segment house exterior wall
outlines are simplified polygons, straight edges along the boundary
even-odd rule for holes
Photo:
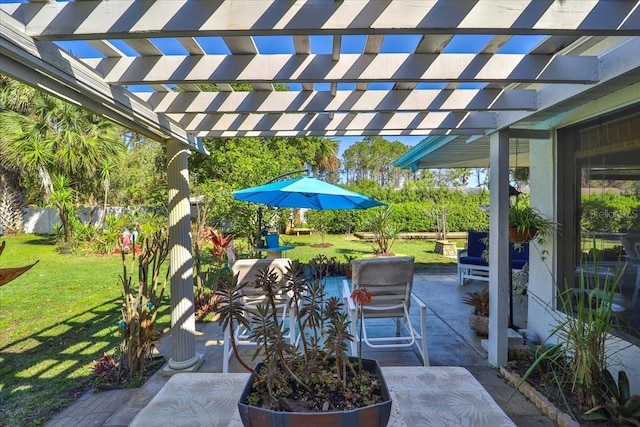
[[[580,107],[580,111],[569,112],[560,123],[554,123],[551,140],[530,141],[530,162],[531,204],[539,209],[543,214],[557,219],[557,201],[564,198],[558,197],[556,149],[558,143],[555,131],[560,127],[596,117],[601,114],[615,109],[616,95],[608,96],[610,102],[598,101],[598,108],[591,106]],[[531,249],[530,262],[530,277],[528,290],[529,298],[527,328],[544,341],[549,341],[549,335],[564,315],[560,312],[554,309],[554,301],[556,278],[556,261],[557,241],[548,241],[542,249],[534,244]],[[640,348],[637,342],[631,343],[611,335],[607,345],[610,368],[616,378],[618,369],[626,371],[631,383],[632,393],[640,395]],[[540,254],[544,248],[550,252],[543,261]],[[618,107],[625,104],[618,102]]]

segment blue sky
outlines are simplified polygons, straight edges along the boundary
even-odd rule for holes
[[[444,49],[444,53],[479,53],[493,39],[493,35],[455,35]],[[293,54],[295,51],[292,36],[257,36],[253,39],[260,54]],[[410,53],[414,51],[422,35],[386,35],[380,48],[381,53]],[[497,53],[510,54],[526,54],[546,37],[539,35],[522,35],[513,37],[498,49]],[[195,37],[205,53],[212,55],[228,55],[230,52],[221,37]],[[63,41],[56,44],[80,57],[104,57],[101,53],[83,41]],[[343,35],[341,46],[341,54],[358,54],[364,51],[366,37],[358,35]],[[166,55],[187,55],[187,52],[175,38],[152,38],[152,43]],[[328,54],[332,52],[333,40],[332,36],[315,35],[310,37],[311,52],[315,54]],[[412,147],[422,140],[425,136],[384,136],[389,141],[397,140]],[[365,137],[335,137],[340,143],[339,158],[351,144]],[[137,52],[127,45],[124,41],[111,39],[110,42],[128,56],[138,56]],[[439,89],[445,87],[447,83],[418,83],[417,89]],[[391,90],[393,83],[370,83],[369,90]],[[463,83],[458,85],[458,89],[478,89],[483,87],[484,83]],[[337,90],[354,90],[355,83],[338,83]],[[327,83],[319,83],[315,85],[315,90],[328,91],[331,86]],[[153,91],[147,86],[130,86],[131,91]],[[301,84],[288,84],[291,91],[302,91]]]

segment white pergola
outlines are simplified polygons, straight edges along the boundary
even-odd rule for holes
[[[422,135],[428,157],[403,158],[400,166],[416,168],[491,166],[492,190],[491,241],[491,312],[489,361],[497,366],[507,362],[508,265],[497,261],[507,258],[506,220],[509,160],[517,151],[510,139],[518,139],[521,166],[528,164],[528,140],[549,138],[548,126],[542,126],[567,111],[627,87],[630,104],[640,97],[640,8],[637,1],[619,0],[278,0],[249,0],[93,1],[59,2],[35,0],[28,2],[0,4],[0,72],[89,109],[168,146],[171,263],[172,349],[169,367],[177,371],[196,368],[201,356],[196,353],[189,226],[188,151],[204,151],[200,142],[202,137]],[[258,48],[258,37],[276,37],[294,47],[289,52],[265,53]],[[386,38],[407,36],[407,48],[392,53],[384,49]],[[486,37],[482,48],[469,51],[459,42],[462,36]],[[317,53],[312,47],[315,36],[331,36],[331,51]],[[201,92],[199,83],[214,83],[218,92]],[[233,91],[232,83],[249,83],[252,91]],[[362,45],[357,52],[345,48],[355,40]],[[225,47],[223,52],[212,51],[209,42]],[[166,50],[167,39],[178,46],[173,52]],[[276,90],[275,84],[287,84],[290,90]],[[535,44],[521,48],[536,35]],[[142,84],[152,91],[135,91]]]

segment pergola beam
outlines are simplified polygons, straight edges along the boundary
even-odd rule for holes
[[[254,130],[248,131],[221,130],[215,131],[211,130],[194,133],[197,138],[214,138],[257,137],[306,137],[310,136],[325,137],[337,137],[350,136],[355,137],[374,136],[389,137],[392,139],[399,136],[413,136],[426,137],[431,135],[435,136],[452,135],[475,135],[479,131],[471,129],[457,129],[453,131],[449,129],[438,129],[434,130],[416,129],[384,129],[386,130],[372,129],[326,130],[314,129],[316,130],[300,130],[258,131]]]
[[[107,83],[122,84],[138,84],[192,82],[244,82],[248,83],[295,82],[367,82],[380,81],[411,82],[437,82],[446,81],[469,82],[500,82],[505,83],[528,82],[551,83],[593,83],[598,81],[600,74],[598,58],[593,56],[520,55],[512,54],[408,54],[399,53],[395,54],[342,54],[338,62],[329,54],[293,55],[285,54],[263,55],[214,55],[202,57],[180,56],[107,58],[103,59],[87,59],[83,61],[102,74]]]
[[[177,92],[154,93],[145,92],[135,94],[150,104],[156,113],[274,113],[291,111],[301,113],[342,112],[376,112],[465,111],[535,110],[537,106],[537,96],[535,90],[468,89],[470,90],[402,90],[338,91],[334,97],[326,91],[234,92]]]
[[[196,133],[199,137],[208,132],[236,131],[243,132],[293,131],[302,132],[337,131],[372,130],[392,130],[401,131],[405,129],[413,129],[419,131],[439,130],[455,132],[456,129],[475,130],[480,134],[489,129],[494,129],[496,124],[496,114],[486,112],[464,113],[440,113],[398,113],[394,114],[382,113],[344,113],[334,114],[332,118],[327,114],[307,114],[301,113],[271,114],[189,114],[180,116],[179,122],[187,131]]]
[[[2,6],[14,14],[24,23],[30,36],[41,39],[81,39],[146,37],[190,37],[197,33],[202,36],[273,34],[275,30],[282,34],[360,34],[365,33],[388,34],[408,33],[415,34],[488,34],[637,35],[640,31],[640,11],[636,9],[636,2],[624,0],[574,1],[502,0],[423,0],[418,2],[392,1],[367,2],[358,0],[331,2],[323,0],[289,1],[247,0],[217,1],[204,0],[136,1],[113,0],[109,1],[56,2]]]

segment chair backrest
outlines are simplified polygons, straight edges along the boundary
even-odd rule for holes
[[[467,256],[474,257],[482,257],[483,253],[487,248],[486,239],[490,233],[483,231],[468,231],[467,246]]]
[[[637,244],[640,244],[640,236],[634,235],[625,235],[621,237],[621,242],[627,256],[628,261],[633,265],[640,265],[640,255],[636,247]]]
[[[403,305],[409,309],[412,289],[414,270],[414,257],[384,257],[356,260],[352,262],[353,270],[352,289],[367,288],[373,295],[371,303],[363,305],[364,318],[387,317],[400,317],[404,314]],[[382,307],[389,307],[387,310]]]
[[[239,259],[233,264],[232,269],[233,274],[238,276],[238,284],[249,282],[242,290],[243,295],[262,295],[262,291],[254,288],[253,284],[261,271],[266,268],[273,269],[282,285],[284,282],[284,275],[291,261],[289,258],[277,258],[275,259]]]

